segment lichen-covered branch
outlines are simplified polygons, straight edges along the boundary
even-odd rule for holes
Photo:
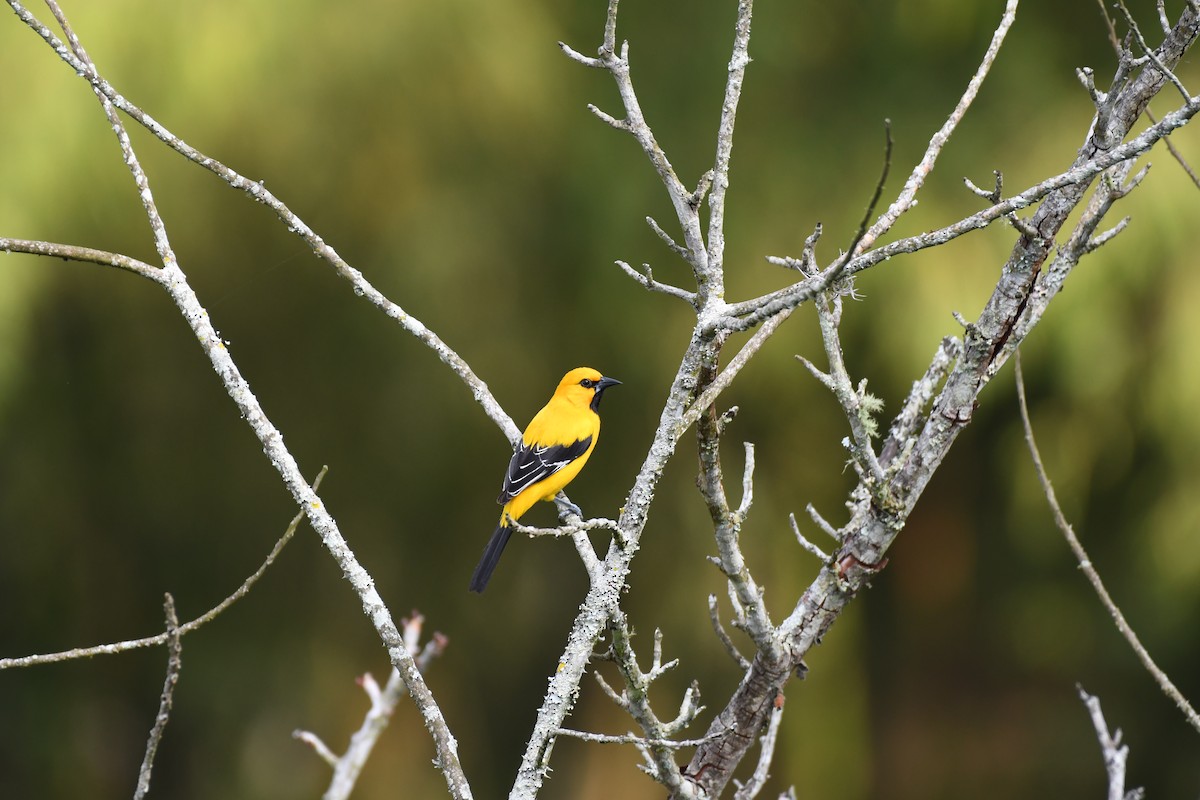
[[[571,708],[593,648],[612,618],[620,614],[620,600],[632,561],[637,552],[657,484],[683,433],[709,405],[697,406],[694,400],[708,386],[702,376],[714,376],[725,337],[711,322],[724,314],[722,248],[724,232],[721,217],[711,217],[707,241],[703,235],[699,213],[700,203],[730,159],[732,130],[746,62],[752,4],[744,1],[739,4],[733,56],[728,77],[714,168],[701,177],[694,192],[687,191],[645,120],[630,74],[628,42],[621,45],[619,54],[616,39],[618,0],[609,0],[603,43],[596,58],[584,56],[563,43],[559,45],[569,58],[586,66],[610,72],[616,83],[626,115],[621,121],[604,114],[597,115],[615,128],[633,135],[654,167],[674,207],[682,233],[682,243],[674,248],[686,257],[696,281],[697,322],[670,387],[651,445],[618,521],[619,531],[595,573],[545,696],[510,795],[513,800],[535,798],[547,772],[553,742]],[[710,243],[716,243],[715,254],[709,252]]]
[[[336,522],[314,490],[306,483],[280,432],[267,416],[236,365],[196,294],[191,288],[168,239],[166,225],[156,207],[148,179],[134,151],[123,123],[116,113],[116,102],[105,87],[61,12],[53,2],[49,4],[72,42],[71,52],[15,0],[9,0],[13,10],[89,80],[116,135],[124,161],[136,183],[162,265],[159,281],[193,332],[240,413],[260,441],[267,456],[292,495],[305,510],[312,525],[362,602],[363,608],[387,648],[394,665],[413,697],[434,740],[438,763],[453,798],[471,798],[471,790],[459,762],[456,743],[439,708],[424,681],[370,575],[364,569],[346,543]]]
[[[381,688],[369,672],[360,677],[359,683],[369,700],[370,706],[361,726],[351,737],[348,749],[338,757],[319,737],[308,731],[296,730],[293,737],[307,744],[332,767],[334,772],[330,785],[323,796],[323,800],[344,800],[351,795],[362,769],[400,702],[409,693],[398,671],[393,669],[385,686]],[[403,620],[403,636],[405,647],[415,659],[417,668],[425,675],[433,660],[443,654],[448,644],[448,638],[436,631],[422,648],[420,642],[424,621],[423,615],[414,611],[412,616]]]
[[[636,742],[645,759],[644,769],[656,780],[675,793],[687,790],[675,758],[675,752],[680,746],[674,738],[694,721],[703,708],[699,703],[699,689],[695,681],[685,691],[677,716],[669,722],[660,719],[649,704],[649,693],[652,683],[678,665],[678,660],[662,662],[662,630],[655,630],[650,671],[643,671],[638,664],[632,644],[632,633],[623,612],[615,608],[610,628],[611,638],[611,657],[622,677],[625,687],[619,694],[596,672],[595,679],[610,699],[630,715],[644,731],[643,741]]]
[[[770,703],[811,648],[822,639],[850,601],[886,563],[886,553],[924,489],[964,427],[969,424],[982,390],[1026,332],[1016,328],[1029,303],[1045,260],[1069,214],[1078,206],[1094,176],[1142,151],[1200,111],[1200,101],[1194,99],[1126,143],[1122,143],[1148,103],[1168,79],[1150,60],[1110,90],[1102,129],[1099,118],[1088,134],[1072,167],[1038,186],[1042,202],[1030,221],[1038,237],[1019,237],[993,294],[975,322],[967,326],[962,344],[942,343],[923,380],[916,384],[880,452],[893,504],[879,505],[861,484],[852,494],[852,517],[840,531],[842,544],[829,566],[823,567],[779,629],[786,644],[786,656],[776,661],[757,655],[740,687],[710,728],[713,737],[698,748],[686,770],[712,797],[719,795],[751,743],[750,733],[764,724]],[[1161,63],[1171,68],[1198,36],[1200,20],[1195,9],[1189,5],[1156,53]],[[921,411],[932,386],[943,375],[947,376],[928,413]],[[852,259],[847,273],[864,269],[869,258],[884,247]],[[785,290],[748,313],[764,313],[793,290]],[[1009,200],[988,210],[997,217],[1021,207]]]
[[[748,513],[752,498],[754,451],[753,444],[745,443],[746,463],[743,482],[743,500],[738,509],[731,508],[726,496],[720,452],[719,425],[715,410],[711,405],[708,414],[701,416],[697,423],[700,469],[697,484],[708,508],[712,523],[718,555],[715,561],[727,579],[741,611],[741,625],[759,650],[773,651],[779,647],[774,626],[763,600],[763,591],[752,576],[741,550],[739,539],[743,521]]]

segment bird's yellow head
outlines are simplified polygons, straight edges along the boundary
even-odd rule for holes
[[[579,367],[566,373],[555,391],[555,397],[566,401],[580,408],[587,407],[597,413],[602,394],[608,387],[621,384],[618,380],[604,376],[598,371],[589,367]]]

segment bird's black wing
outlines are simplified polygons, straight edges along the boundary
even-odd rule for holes
[[[528,487],[560,470],[587,452],[593,438],[589,436],[568,445],[561,444],[540,446],[522,443],[515,451],[508,467],[502,489],[497,499],[498,504],[504,504]]]

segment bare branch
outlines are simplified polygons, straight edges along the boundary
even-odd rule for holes
[[[299,730],[293,731],[293,737],[307,745],[324,761],[332,767],[336,767],[339,760],[338,756],[315,734],[307,731]]]
[[[698,748],[684,773],[712,796],[721,793],[763,722],[770,702],[850,602],[886,564],[886,552],[906,523],[911,510],[962,430],[969,424],[983,389],[1021,337],[1017,330],[1055,238],[1086,193],[1087,185],[1095,175],[1140,153],[1200,111],[1200,101],[1192,101],[1128,141],[1110,146],[1104,142],[1121,142],[1155,93],[1162,87],[1161,75],[1145,71],[1110,92],[1108,122],[1099,137],[1091,130],[1069,170],[1036,186],[1037,197],[1044,198],[1031,221],[1041,235],[1034,241],[1021,236],[1002,270],[996,287],[977,319],[966,329],[962,346],[928,414],[921,414],[908,441],[886,442],[883,452],[896,507],[881,508],[867,500],[861,486],[851,494],[852,519],[842,528],[841,545],[831,566],[823,567],[779,628],[784,657],[775,661],[758,654],[736,692],[712,723],[728,732]],[[863,253],[846,266],[849,275],[915,244],[928,245],[940,237],[960,235],[968,227],[998,218],[1033,202],[1033,194],[1023,193],[949,228]],[[731,329],[766,319],[812,295],[812,284],[803,283],[744,304],[731,304]],[[1196,13],[1189,8],[1164,44],[1160,54],[1165,64],[1176,64],[1198,36]],[[896,419],[892,430],[908,427],[908,421]]]
[[[743,672],[749,669],[750,663],[737,648],[721,623],[718,604],[716,595],[709,594],[708,602],[710,620],[718,639],[732,659],[736,662]]]
[[[1076,70],[1076,74],[1078,79],[1088,93],[1094,105],[1099,109],[1104,105],[1106,98],[1106,94],[1097,89],[1094,80],[1094,70],[1089,67],[1083,67]],[[998,199],[992,202],[999,202]]]
[[[1115,165],[1144,153],[1158,141],[1189,121],[1200,109],[1200,98],[1193,98],[1188,104],[1170,113],[1135,137],[1109,150],[1101,151],[1064,172],[1045,180],[1006,200],[942,228],[889,243],[850,259],[844,270],[846,275],[853,275],[887,261],[896,256],[914,253],[943,244],[968,233],[986,227],[996,220],[1005,218],[1014,211],[1028,207],[1049,195],[1069,187],[1085,186],[1094,176]],[[729,304],[722,325],[730,331],[745,330],[811,299],[824,287],[810,279],[748,301]]]
[[[697,423],[700,469],[697,484],[708,508],[713,524],[713,531],[718,553],[717,565],[729,581],[731,597],[735,597],[744,617],[744,628],[759,650],[775,653],[779,646],[774,627],[763,600],[762,589],[753,578],[740,547],[740,530],[753,497],[752,479],[754,459],[753,444],[745,443],[746,464],[744,469],[742,507],[735,511],[730,508],[726,495],[720,456],[720,436],[718,432],[715,408],[710,406],[707,414],[702,416]]]
[[[0,659],[0,669],[13,668],[120,653],[125,651],[162,645],[170,640],[167,633],[154,636],[85,648],[79,648],[57,653]],[[179,626],[180,636],[185,635],[212,621],[238,600],[245,596],[274,562],[284,547],[292,538],[300,523],[305,517],[304,511],[300,511],[292,520],[265,560],[253,574],[248,577],[238,589],[200,617]],[[324,465],[311,486],[315,492],[318,488],[329,468]]]
[[[742,347],[721,372],[709,383],[701,394],[682,415],[678,424],[677,430],[680,435],[689,428],[716,400],[722,391],[728,387],[740,371],[758,351],[768,339],[791,314],[790,308],[768,319]]]
[[[891,501],[886,477],[871,442],[877,432],[873,414],[881,410],[882,402],[866,392],[865,382],[857,389],[853,386],[844,362],[839,332],[842,303],[841,295],[823,292],[816,303],[822,338],[830,366],[829,374],[821,373],[809,363],[809,368],[833,393],[841,406],[851,429],[851,437],[846,444],[865,479],[866,488],[880,505],[886,507]]]
[[[543,528],[527,526],[518,522],[509,522],[514,531],[531,537],[560,537],[573,536],[579,533],[592,530],[605,529],[620,533],[617,521],[604,518],[593,518],[563,525],[555,528]]]
[[[628,133],[632,131],[630,123],[627,119],[618,119],[609,114],[593,104],[588,103],[587,109],[600,120],[616,130]]]
[[[805,537],[800,530],[799,526],[794,514],[789,514],[789,522],[793,532],[801,546],[810,553],[820,560],[823,564],[827,564],[831,562],[831,557]]]
[[[460,356],[419,320],[383,295],[356,269],[351,266],[285,204],[260,182],[246,178],[220,161],[197,150],[121,95],[103,78],[89,61],[78,57],[16,0],[7,0],[18,17],[40,36],[76,74],[88,82],[101,99],[127,114],[165,144],[188,160],[218,176],[232,187],[270,208],[290,232],[304,240],[317,256],[332,266],[337,274],[351,284],[355,294],[364,298],[433,351],[467,386],[474,398],[514,445],[520,440],[521,432],[495,399],[486,385]],[[161,245],[156,233],[156,244]]]
[[[914,206],[917,193],[932,170],[940,153],[969,109],[998,54],[1000,48],[1015,18],[1019,0],[1008,0],[1005,10],[980,65],[969,82],[957,105],[939,131],[934,134],[921,161],[915,166],[898,197],[864,235],[856,248],[863,251],[871,247],[877,239],[888,231],[900,217]]]
[[[813,232],[805,240],[801,258],[769,256],[765,259],[772,264],[795,270],[808,277],[815,277],[819,271],[815,258],[815,246],[821,235],[823,227],[819,221],[815,226]]]
[[[471,791],[458,758],[457,745],[434,698],[424,682],[368,572],[358,562],[321,498],[307,485],[292,454],[283,443],[282,434],[268,418],[191,287],[170,246],[165,225],[155,205],[149,183],[130,142],[130,138],[114,108],[120,107],[132,115],[121,97],[101,80],[80,46],[74,56],[16,0],[8,0],[15,12],[90,82],[116,135],[126,164],[135,180],[163,267],[162,285],[195,335],[241,415],[259,439],[266,455],[293,497],[305,509],[314,528],[352,586],[413,697],[432,736],[438,755],[439,766],[452,796],[460,800],[471,797]],[[180,140],[169,136],[174,148],[182,152]],[[518,435],[510,419],[502,415],[514,432],[512,439]],[[166,133],[160,126],[150,128],[158,135]],[[60,12],[56,12],[65,29],[69,29]]]
[[[856,234],[850,244],[831,269],[832,277],[828,280],[829,286],[840,277],[842,271],[849,260],[862,246],[868,231],[867,226],[882,195],[890,171],[893,146],[890,119],[884,119],[885,135],[885,150],[881,173]]]
[[[924,410],[929,404],[962,351],[961,341],[947,336],[942,341],[924,375],[914,383],[902,408],[895,418],[881,452],[880,461],[892,472],[904,462],[913,443],[914,435],[924,421]]]
[[[1097,0],[1098,7],[1104,20],[1111,45],[1115,51],[1120,52],[1122,48],[1112,19],[1107,9],[1106,0]]]
[[[685,783],[672,753],[677,747],[663,744],[688,726],[704,708],[698,704],[698,686],[694,683],[685,691],[677,718],[669,723],[660,720],[649,704],[650,685],[663,674],[677,665],[678,660],[662,663],[661,631],[656,630],[650,671],[644,673],[637,663],[626,618],[619,608],[613,608],[609,627],[612,637],[612,655],[627,688],[619,695],[597,675],[597,679],[610,697],[632,716],[647,736],[643,741],[629,741],[639,745],[648,762],[647,769],[653,778],[675,792],[682,790]]]
[[[293,732],[293,737],[310,745],[319,756],[335,769],[329,787],[323,796],[323,800],[345,800],[352,793],[362,769],[370,756],[380,736],[386,728],[398,704],[408,693],[398,671],[393,668],[386,686],[382,689],[369,673],[364,674],[358,681],[370,701],[370,707],[360,728],[352,735],[346,752],[340,757],[333,753],[321,739],[311,732],[299,730]],[[433,660],[443,654],[449,639],[436,631],[423,648],[419,645],[425,617],[415,610],[411,617],[402,621],[404,644],[410,654],[415,657],[418,669],[424,674]]]
[[[40,241],[33,241],[0,237],[0,251],[46,256],[113,267],[127,271],[158,283],[162,282],[162,269],[125,255],[72,245]]]
[[[686,262],[689,259],[690,255],[687,249],[676,242],[657,222],[652,216],[646,216],[645,220],[654,233],[678,256]]]
[[[642,284],[646,289],[669,295],[683,300],[693,307],[698,307],[698,300],[696,294],[671,285],[662,283],[654,279],[649,264],[643,264],[643,269],[640,273],[624,261],[618,259],[615,263],[630,277]]]
[[[742,499],[735,514],[738,521],[744,521],[753,502],[753,476],[755,465],[755,453],[754,444],[745,441],[744,445],[745,459],[742,486]]]
[[[1124,789],[1128,746],[1121,744],[1121,732],[1118,728],[1114,733],[1110,733],[1102,712],[1098,698],[1085,692],[1082,687],[1077,685],[1078,694],[1088,710],[1101,748],[1108,778],[1108,800],[1140,800],[1144,790],[1135,789],[1128,792]]]
[[[1026,440],[1037,475],[1054,516],[1055,522],[1075,556],[1081,570],[1088,579],[1101,602],[1115,622],[1117,629],[1126,640],[1144,667],[1156,681],[1163,692],[1183,713],[1188,723],[1200,733],[1200,716],[1166,674],[1154,661],[1109,594],[1092,561],[1063,513],[1041,458],[1034,436],[1028,410],[1020,358],[1018,352],[1015,369],[1018,398]]]
[[[1114,204],[1138,185],[1146,173],[1145,168],[1126,183],[1126,177],[1134,165],[1134,161],[1126,161],[1111,168],[1101,176],[1099,184],[1086,205],[1067,241],[1059,247],[1050,264],[1034,285],[1022,314],[1013,327],[1013,335],[1003,349],[1002,356],[1012,352],[1044,314],[1050,301],[1061,289],[1067,277],[1086,255],[1120,232],[1124,225],[1119,223],[1114,230],[1096,237],[1096,230]],[[995,374],[1003,359],[997,359],[989,374]]]
[[[1164,137],[1163,141],[1172,156],[1190,178],[1195,186],[1200,190],[1200,178],[1174,145],[1169,137]],[[1120,60],[1123,56],[1123,49],[1116,33],[1114,25],[1105,5],[1105,0],[1097,0],[1101,12],[1105,21],[1111,45]],[[1159,0],[1158,7],[1160,18],[1160,23],[1167,23],[1163,2]],[[1157,124],[1158,120],[1152,111],[1147,107],[1146,114],[1152,124]],[[1166,27],[1165,32],[1170,33],[1170,28]],[[1196,12],[1200,15],[1200,9]]]
[[[160,707],[153,727],[149,736],[134,795],[134,800],[142,800],[149,792],[154,761],[168,721],[173,701],[173,696],[181,668],[181,637],[173,597],[167,592],[164,602],[164,607],[169,654],[167,672],[160,700]]]
[[[979,187],[967,177],[963,178],[964,183],[968,189],[978,196],[988,200],[993,204],[999,203],[1002,198],[1001,192],[1002,184],[1002,174],[998,171],[994,171],[996,183],[994,189],[990,190],[986,190]]]
[[[782,292],[795,292],[794,302],[775,304],[773,313],[764,313],[768,304],[767,297],[773,297],[775,293],[756,300],[726,306],[722,317],[714,322],[722,330],[728,332],[745,330],[766,320],[771,328],[767,335],[782,323],[796,306],[831,288],[842,278],[847,266],[866,233],[866,227],[884,188],[891,164],[892,140],[889,120],[885,120],[885,151],[881,174],[860,225],[850,245],[831,266],[822,272],[817,269],[813,251],[822,229],[820,222],[805,242],[804,251],[800,260],[768,257],[768,261],[797,269],[808,277]],[[756,313],[743,316],[748,310]]]
[[[1161,29],[1164,34],[1170,33],[1172,27],[1166,13],[1165,4],[1164,0],[1156,0],[1157,10]]]
[[[729,183],[729,170],[733,144],[734,127],[743,84],[745,69],[751,60],[748,54],[753,4],[753,0],[739,0],[732,56],[728,64],[728,74],[717,135],[717,143],[708,202],[710,211],[708,233],[708,261],[707,280],[700,288],[702,295],[707,296],[709,291],[719,299],[724,298],[723,271],[725,198]]]
[[[811,503],[806,505],[806,510],[812,520],[817,524],[819,528],[833,539],[840,544],[842,541],[842,534],[829,523],[815,508]]]
[[[168,240],[165,224],[158,211],[148,179],[132,146],[127,132],[111,100],[93,84],[93,89],[118,140],[124,161],[134,180],[155,241],[155,247],[165,269],[177,264],[176,256]],[[82,64],[94,71],[95,67],[56,1],[46,0],[47,5],[67,37],[72,51]]]
[[[595,69],[604,69],[605,65],[601,59],[583,55],[560,40],[557,44],[567,57],[576,62],[584,66]]]
[[[673,740],[669,739],[652,739],[638,736],[634,734],[614,735],[594,733],[564,728],[556,730],[556,735],[576,738],[590,743],[607,744],[631,744],[646,748],[679,749],[697,746],[704,743],[706,739]]]
[[[628,711],[628,698],[625,692],[618,694],[599,672],[593,672],[594,678],[605,694],[619,707]],[[615,661],[615,654],[611,657]]]
[[[1088,241],[1085,248],[1085,253],[1090,253],[1107,243],[1125,230],[1131,218],[1126,216],[1110,229],[1101,234],[1096,236]]]
[[[593,59],[581,55],[564,44],[559,44],[566,55],[575,61],[589,67],[606,69],[615,80],[625,111],[625,118],[619,121],[589,105],[591,110],[607,123],[632,135],[654,167],[667,190],[684,234],[689,262],[698,277],[707,271],[706,257],[696,208],[691,201],[691,195],[677,176],[668,158],[656,139],[643,114],[631,79],[628,55],[628,43],[623,43],[618,54],[616,42],[618,0],[610,0],[605,24],[604,39],[597,58]]]
[[[1181,95],[1185,103],[1190,103],[1192,97],[1175,73],[1163,63],[1155,51],[1147,42],[1142,34],[1140,29],[1123,0],[1117,0],[1116,7],[1120,9],[1131,32],[1146,56],[1155,66],[1175,87]],[[1166,28],[1168,34],[1171,28]],[[1163,19],[1165,23],[1165,15]]]

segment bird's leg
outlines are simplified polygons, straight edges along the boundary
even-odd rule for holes
[[[565,521],[571,516],[578,516],[582,521],[583,517],[582,511],[578,506],[568,499],[564,493],[560,492],[556,497],[554,501],[559,513],[561,519]]]

